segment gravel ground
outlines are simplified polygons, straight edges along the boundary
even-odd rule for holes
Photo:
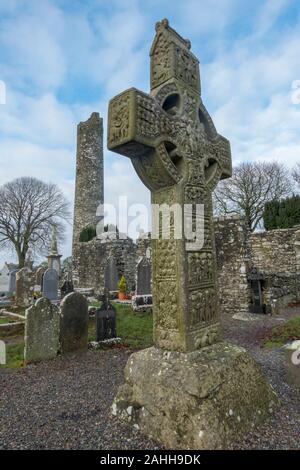
[[[235,449],[300,449],[300,389],[289,385],[286,381],[287,360],[282,349],[262,349],[260,346],[264,337],[271,329],[274,326],[282,324],[285,320],[300,315],[300,308],[291,308],[286,310],[277,316],[254,315],[257,319],[253,321],[241,321],[224,318],[223,323],[224,336],[227,340],[239,345],[245,347],[260,365],[265,375],[277,393],[281,403],[281,407],[266,421],[257,429],[245,436],[230,448]]]
[[[110,407],[118,386],[123,382],[123,371],[130,351],[116,349],[108,351],[89,351],[85,354],[58,358],[43,364],[33,365],[18,371],[9,371],[3,368],[0,372],[0,449],[160,449],[159,445],[144,437],[134,429],[111,416]],[[224,319],[224,335],[226,339],[247,348],[259,363],[281,399],[282,406],[271,418],[256,430],[233,445],[234,449],[300,449],[300,390],[289,386],[285,380],[286,361],[281,350],[266,350],[260,348],[262,338],[272,326],[281,322],[286,318],[300,314],[300,308],[287,310],[278,317],[260,316],[254,321],[246,321]]]

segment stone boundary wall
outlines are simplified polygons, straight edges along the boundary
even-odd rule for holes
[[[296,240],[300,238],[300,226],[296,226],[289,229],[279,229],[266,232],[253,233],[250,235],[251,253],[252,262],[258,269],[266,273],[296,273]]]
[[[248,312],[251,298],[250,285],[247,278],[249,267],[249,257],[248,234],[245,225],[239,216],[231,216],[229,217],[219,217],[214,219],[214,225],[216,245],[217,262],[218,282],[221,310],[221,314],[224,313],[232,314],[240,312]]]

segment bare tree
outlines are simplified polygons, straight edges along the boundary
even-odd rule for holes
[[[265,162],[256,162],[252,163],[242,163],[234,168],[232,177],[226,180],[221,181],[214,192],[214,204],[216,213],[221,215],[228,214],[242,214],[249,229],[253,231],[260,226],[264,209],[265,203],[271,200],[278,199],[291,195],[293,191],[293,184],[291,176],[285,166],[276,162],[269,163]]]
[[[297,163],[292,172],[292,175],[295,181],[300,188],[300,163]]]
[[[18,256],[19,268],[24,267],[27,251],[31,249],[38,253],[43,251],[50,243],[52,228],[55,224],[57,231],[58,237],[61,241],[64,237],[64,232],[65,228],[64,221],[69,219],[69,204],[60,189],[55,185],[50,183],[46,183],[34,178],[28,177],[21,177],[0,187],[0,249],[7,248],[13,248]]]

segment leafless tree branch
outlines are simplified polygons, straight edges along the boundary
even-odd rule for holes
[[[27,177],[19,178],[0,187],[0,249],[13,247],[18,257],[20,268],[24,266],[27,252],[29,248],[41,253],[49,246],[53,224],[57,226],[58,239],[63,242],[65,229],[64,222],[70,220],[69,204],[61,191],[55,184],[43,182],[35,178]]]

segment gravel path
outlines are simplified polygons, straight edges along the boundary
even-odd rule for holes
[[[0,370],[0,449],[158,449],[158,445],[144,437],[131,427],[119,421],[110,415],[110,407],[117,390],[123,379],[123,371],[128,358],[128,351],[113,350],[98,352],[89,351],[85,354],[62,357],[37,365],[32,365],[17,372],[10,372],[6,370]]]
[[[43,364],[33,365],[18,371],[9,371],[3,368],[0,372],[0,449],[160,449],[159,445],[144,437],[131,427],[111,416],[110,407],[118,386],[123,382],[123,371],[130,351],[116,349],[108,351],[89,351],[85,354],[58,358]],[[281,399],[282,406],[272,417],[259,428],[231,447],[238,449],[283,449],[300,448],[300,390],[289,386],[285,380],[286,361],[281,350],[266,350],[260,348],[261,339],[274,324],[279,324],[286,318],[300,314],[300,308],[287,310],[278,317],[260,316],[254,321],[241,321],[224,318],[224,335],[226,339],[247,348],[259,363]]]

